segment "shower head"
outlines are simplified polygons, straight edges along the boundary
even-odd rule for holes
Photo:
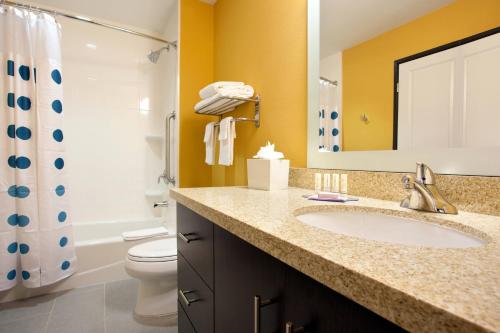
[[[176,42],[172,42],[161,48],[155,51],[151,50],[149,54],[147,56],[150,61],[151,62],[155,64],[156,64],[163,50],[171,51],[170,50],[170,48],[171,46],[175,48],[177,47],[177,43]]]
[[[156,64],[158,60],[163,49],[163,48],[156,51],[150,51],[150,52],[147,56],[150,61],[151,62],[155,64]]]

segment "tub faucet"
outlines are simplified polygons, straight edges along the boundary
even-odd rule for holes
[[[410,195],[401,201],[401,207],[417,210],[449,214],[458,214],[457,208],[450,203],[442,196],[435,183],[435,176],[432,170],[426,165],[422,163],[417,163],[417,168],[415,176],[409,175],[405,175],[402,179],[404,188],[411,190]]]
[[[164,201],[162,202],[155,202],[153,206],[154,208],[159,207],[168,207],[168,201]]]

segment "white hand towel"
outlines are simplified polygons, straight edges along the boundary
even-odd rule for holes
[[[162,227],[143,229],[138,230],[123,232],[122,234],[122,238],[126,241],[138,240],[143,239],[162,236],[165,236],[169,234],[167,229],[165,227],[161,226]]]
[[[206,125],[205,130],[204,140],[206,151],[205,163],[209,165],[214,165],[215,161],[216,131],[215,122],[211,122]]]
[[[219,81],[210,84],[206,86],[199,91],[199,95],[201,99],[205,99],[210,97],[218,93],[218,89],[222,87],[226,87],[243,86],[244,84],[243,82],[225,81]]]
[[[219,126],[219,135],[218,137],[220,142],[219,153],[219,165],[229,166],[233,164],[234,150],[234,140],[236,137],[235,126],[235,122],[233,121],[233,117],[227,117],[222,119]]]

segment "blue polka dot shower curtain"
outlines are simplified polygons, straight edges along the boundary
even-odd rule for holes
[[[338,87],[326,81],[320,80],[320,100],[319,123],[319,150],[322,151],[338,152],[342,150],[341,139],[341,114],[338,105]]]
[[[64,130],[62,125],[63,115],[61,54],[60,45],[60,28],[51,15],[30,12],[3,5],[0,9],[0,59],[1,63],[0,78],[0,282],[0,291],[9,289],[20,283],[29,288],[39,287],[59,281],[75,272],[76,264],[70,213],[68,206],[66,172],[64,161]]]

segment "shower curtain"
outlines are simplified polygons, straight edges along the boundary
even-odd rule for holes
[[[338,107],[338,87],[324,80],[320,80],[320,105],[319,118],[320,122],[319,131],[319,150],[324,151],[337,152],[341,151],[341,142],[340,113]]]
[[[64,134],[62,125],[63,115],[60,34],[60,28],[52,16],[18,9],[8,6],[0,6],[0,57],[1,65],[0,76],[0,184],[0,290],[6,290],[20,283],[29,288],[44,286],[60,280],[74,273],[77,265],[73,243],[70,211],[68,206],[66,172],[64,160]]]

